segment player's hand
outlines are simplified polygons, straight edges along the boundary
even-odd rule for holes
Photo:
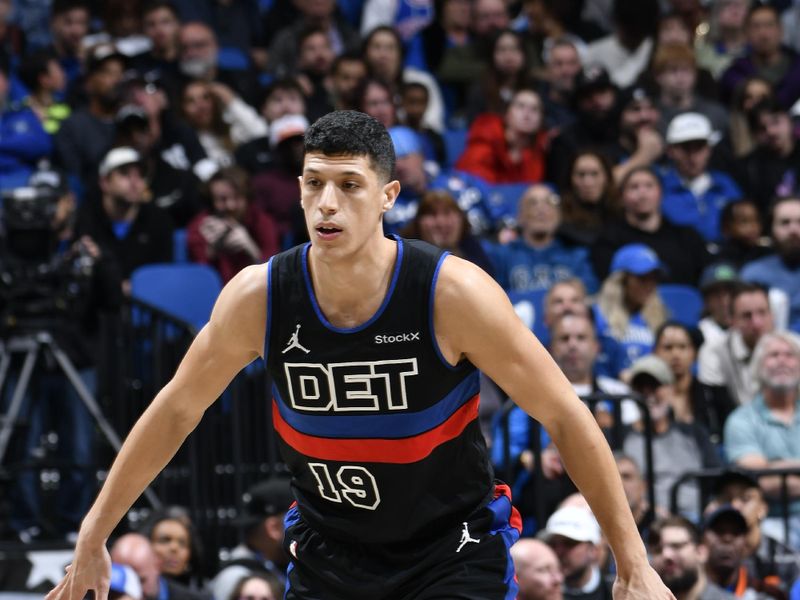
[[[629,579],[623,580],[618,577],[613,586],[613,596],[614,600],[676,600],[671,591],[664,585],[661,579],[655,571],[648,565],[644,565],[640,568],[634,569]]]
[[[109,591],[111,564],[110,556],[104,544],[100,544],[96,546],[83,543],[79,540],[72,563],[67,568],[66,574],[60,583],[46,596],[44,600],[82,600],[89,591],[94,591],[94,600],[107,600]]]

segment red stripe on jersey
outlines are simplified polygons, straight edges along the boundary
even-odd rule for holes
[[[521,516],[517,509],[513,505],[510,487],[506,484],[497,483],[495,486],[495,499],[501,496],[506,496],[512,505],[511,508],[511,514],[509,520],[509,524],[521,534],[522,530],[522,521]]]
[[[440,445],[459,436],[470,422],[478,418],[479,395],[476,394],[440,425],[422,434],[407,438],[393,439],[360,439],[322,438],[301,433],[290,426],[281,416],[274,398],[272,411],[274,427],[283,440],[296,451],[307,456],[324,460],[347,462],[367,462],[405,464],[419,461],[427,457]]]

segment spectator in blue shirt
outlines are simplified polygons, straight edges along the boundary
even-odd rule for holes
[[[666,309],[658,294],[657,285],[660,275],[664,270],[663,264],[653,250],[644,244],[628,244],[615,252],[611,265],[611,274],[604,282],[594,309],[597,330],[602,344],[604,338],[612,338],[619,343],[621,351],[616,359],[617,365],[609,365],[609,372],[614,376],[626,369],[638,358],[651,352],[655,342],[655,331],[666,321],[667,315]]]
[[[26,185],[28,179],[35,169],[38,161],[51,155],[53,148],[52,138],[45,130],[36,113],[27,105],[15,104],[5,109],[0,115],[0,189],[9,189]],[[8,81],[8,68],[6,63],[0,60],[0,106],[6,106],[9,86]]]
[[[789,299],[790,310],[789,325],[792,330],[800,332],[800,196],[777,199],[771,208],[772,220],[772,233],[774,253],[746,264],[741,271],[741,278],[746,281],[760,283],[769,287],[776,287],[784,291]]]
[[[706,241],[719,241],[721,236],[720,227],[720,214],[726,204],[741,197],[741,191],[731,178],[724,173],[707,169],[711,154],[711,145],[713,133],[711,123],[704,114],[688,112],[677,115],[669,124],[666,135],[667,151],[671,164],[661,175],[663,191],[662,210],[665,217],[675,224],[690,226],[697,230]]]
[[[785,332],[766,333],[759,341],[750,363],[761,392],[750,402],[741,406],[730,415],[725,424],[725,449],[728,461],[745,469],[796,468],[800,463],[800,372],[800,348],[795,335]],[[780,477],[759,477],[759,484],[770,502],[770,516],[762,523],[762,531],[779,539],[785,538],[778,501],[782,485]],[[789,544],[795,549],[800,548],[800,492],[797,475],[786,479],[790,503]]]
[[[495,267],[497,281],[507,291],[531,291],[548,289],[556,282],[575,277],[580,279],[591,294],[598,289],[598,282],[588,260],[588,252],[586,248],[566,246],[556,235],[561,219],[560,198],[548,185],[536,184],[528,188],[520,200],[518,218],[521,237],[506,245],[493,246],[491,254]]]

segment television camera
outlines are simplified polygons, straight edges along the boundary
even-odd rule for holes
[[[59,223],[58,205],[64,194],[57,186],[40,185],[16,188],[2,194],[2,223],[4,231],[0,238],[0,336],[19,330],[58,329],[58,325],[66,320],[74,321],[89,293],[94,260],[80,244],[72,248],[62,249],[64,242],[59,239],[59,230],[65,223]]]

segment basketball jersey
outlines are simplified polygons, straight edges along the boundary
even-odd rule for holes
[[[293,476],[293,488],[302,517],[318,532],[346,542],[389,544],[435,537],[438,531],[460,524],[467,515],[492,498],[492,474],[485,443],[478,424],[479,371],[465,359],[454,367],[446,362],[436,342],[433,326],[434,293],[438,271],[447,253],[425,243],[397,238],[397,256],[388,292],[377,312],[366,322],[352,329],[337,328],[327,321],[315,297],[308,264],[309,243],[275,256],[268,263],[269,292],[265,357],[272,382],[272,415],[282,455]]]

